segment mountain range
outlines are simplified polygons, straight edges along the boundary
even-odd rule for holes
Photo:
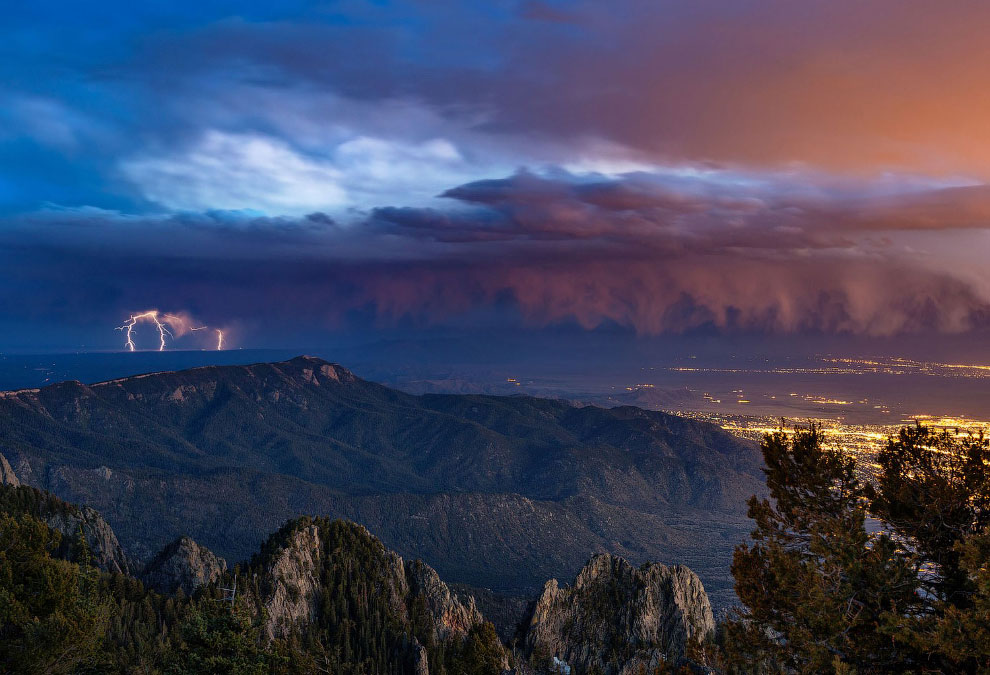
[[[570,588],[550,579],[516,624],[510,638],[502,640],[478,607],[474,595],[454,590],[424,561],[406,561],[361,526],[347,521],[305,517],[291,520],[269,537],[251,559],[229,570],[224,560],[186,536],[166,545],[142,571],[131,574],[113,530],[91,507],[72,505],[36,488],[22,485],[9,469],[0,478],[0,536],[0,595],[6,603],[0,630],[0,669],[5,672],[334,673],[399,673],[411,675],[527,675],[559,673],[622,675],[666,671],[693,663],[696,648],[714,637],[715,625],[709,600],[698,577],[685,566],[646,565],[638,569],[607,553],[593,556]]]
[[[447,580],[504,594],[533,594],[550,577],[572,578],[593,552],[609,552],[639,563],[649,560],[690,565],[703,580],[717,607],[732,602],[729,562],[732,548],[751,527],[745,516],[745,498],[764,490],[758,448],[710,424],[629,406],[608,409],[524,396],[412,395],[360,379],[342,366],[308,356],[277,363],[210,367],[140,375],[91,384],[69,381],[38,389],[0,393],[0,450],[22,482],[102,512],[138,570],[175,539],[185,534],[228,560],[243,560],[290,518],[308,514],[348,519],[365,525],[402,556],[426,560]]]

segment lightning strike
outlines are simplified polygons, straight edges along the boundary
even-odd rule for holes
[[[154,323],[159,333],[160,343],[158,351],[164,351],[166,343],[166,336],[173,337],[172,333],[168,329],[165,324],[169,316],[164,314],[164,319],[159,319],[159,314],[157,310],[150,310],[145,312],[137,314],[132,314],[127,321],[123,325],[116,328],[116,330],[124,331],[126,336],[126,341],[125,346],[131,352],[135,351],[135,344],[133,340],[134,328],[138,322],[146,320]]]
[[[224,338],[223,331],[219,329],[211,329],[206,325],[193,325],[192,319],[185,313],[174,314],[162,313],[157,310],[149,310],[131,314],[124,324],[115,328],[125,333],[125,348],[132,353],[138,349],[135,343],[136,327],[138,323],[145,322],[153,324],[158,331],[159,335],[158,351],[165,351],[168,340],[175,340],[189,333],[207,330],[211,330],[216,333],[216,350],[224,350]]]

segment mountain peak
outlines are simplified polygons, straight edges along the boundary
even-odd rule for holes
[[[562,587],[554,580],[548,581],[534,608],[525,642],[527,653],[554,657],[565,666],[573,667],[577,672],[598,672],[617,673],[654,672],[663,663],[678,663],[683,659],[688,641],[692,638],[702,639],[714,630],[715,626],[709,599],[699,578],[687,567],[649,563],[637,569],[622,558],[609,554],[593,556],[578,575],[572,587]],[[614,645],[624,644],[626,649],[615,651]]]
[[[285,361],[236,365],[222,365],[202,366],[179,371],[159,371],[132,375],[92,384],[90,387],[127,386],[143,381],[152,386],[156,383],[172,384],[175,378],[181,378],[187,385],[194,384],[203,377],[215,380],[221,377],[244,375],[251,377],[264,377],[271,374],[273,368],[284,377],[294,378],[298,376],[305,382],[319,384],[320,380],[328,379],[340,382],[353,382],[359,379],[346,368],[338,364],[329,362],[321,358],[307,355],[301,355]],[[77,388],[86,389],[87,385],[74,381],[68,381],[46,386],[45,390],[56,388]]]
[[[276,364],[278,366],[290,366],[301,369],[305,380],[309,382],[313,381],[314,376],[321,375],[326,378],[340,382],[352,382],[358,379],[351,371],[341,365],[327,361],[321,358],[307,355],[301,355],[289,360]]]
[[[330,364],[327,361],[319,357],[314,356],[310,355],[301,355],[291,359],[286,362],[289,363],[307,363]]]
[[[196,589],[203,585],[216,581],[227,569],[226,561],[216,555],[187,536],[182,536],[163,549],[147,566],[142,574],[142,578],[146,586],[167,594],[173,593],[180,587],[186,595],[192,595]]]

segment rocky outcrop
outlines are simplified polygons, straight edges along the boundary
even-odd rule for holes
[[[338,524],[318,519],[290,532],[285,540],[271,553],[260,574],[266,581],[261,601],[267,618],[265,630],[268,637],[284,637],[295,627],[316,621],[322,596],[327,590],[321,586],[321,571],[336,565],[347,565],[346,553],[328,550],[325,541],[328,527],[342,527]],[[425,608],[433,625],[434,639],[438,642],[464,639],[472,627],[486,621],[471,598],[462,600],[455,595],[432,568],[419,560],[406,564],[400,556],[387,549],[362,526],[345,524],[367,543],[371,545],[375,554],[379,589],[392,611],[403,621],[409,621],[410,609],[417,605]]]
[[[317,618],[321,600],[326,590],[321,584],[321,573],[323,569],[349,565],[349,551],[327,550],[325,539],[329,534],[328,529],[341,526],[320,518],[294,529],[290,529],[288,535],[272,553],[260,572],[264,582],[261,601],[266,614],[265,633],[271,638],[286,636],[296,627],[314,622]],[[362,526],[347,524],[366,543],[371,542],[378,559],[375,565],[377,575],[381,582],[378,592],[388,599],[388,605],[403,619],[407,618],[405,610],[409,589],[401,557],[388,550]]]
[[[525,650],[536,665],[545,667],[558,661],[558,668],[569,667],[574,675],[597,672],[607,675],[630,675],[641,671],[652,672],[661,662],[676,663],[683,659],[686,642],[691,638],[702,639],[714,630],[714,620],[708,597],[698,577],[688,567],[648,564],[636,569],[623,559],[607,554],[593,557],[578,575],[573,587],[560,587],[556,580],[548,581],[534,608],[525,639]]]
[[[42,514],[43,519],[49,527],[62,533],[63,548],[73,548],[81,530],[94,565],[105,572],[130,573],[128,560],[113,530],[98,512],[87,506],[77,507],[66,504],[64,509],[54,509]]]
[[[406,563],[360,525],[340,520],[302,518],[291,522],[273,535],[247,568],[252,580],[242,583],[247,602],[256,607],[264,618],[264,632],[269,639],[283,638],[300,629],[325,630],[343,625],[362,625],[364,645],[393,645],[399,659],[418,675],[429,675],[436,658],[438,671],[462,668],[461,650],[472,648],[500,661],[502,670],[508,668],[508,654],[471,599],[460,600],[429,566],[419,561]],[[355,648],[348,635],[333,630],[331,639],[347,651]]]
[[[414,675],[430,675],[428,655],[424,646],[416,644],[415,648],[414,665],[413,669]]]
[[[58,548],[52,552],[54,556],[73,561],[82,562],[86,560],[104,572],[130,574],[131,565],[113,530],[98,512],[87,506],[79,506],[66,502],[51,494],[27,485],[12,482],[10,478],[13,474],[4,458],[0,454],[0,472],[6,476],[0,483],[0,511],[16,515],[21,514],[32,516],[42,521],[50,528],[59,532],[61,536]],[[86,547],[80,546],[80,532]]]
[[[453,637],[464,638],[473,626],[483,623],[485,619],[477,608],[474,598],[468,597],[463,600],[454,594],[440,578],[436,571],[421,561],[416,560],[406,565],[406,575],[409,585],[409,589],[412,599],[421,596],[426,607],[433,618],[435,626],[435,640],[444,641]]]
[[[1,453],[0,455],[0,485],[20,486],[20,482],[8,461]]]
[[[165,548],[150,561],[142,573],[142,580],[146,586],[164,594],[173,594],[180,589],[187,595],[192,595],[199,587],[213,582],[220,578],[227,568],[226,561],[186,536],[180,538]]]
[[[320,594],[319,571],[323,550],[318,526],[313,524],[297,530],[277,552],[266,566],[264,573],[270,584],[263,600],[266,616],[264,631],[269,638],[284,637],[295,627],[313,622],[316,618]]]

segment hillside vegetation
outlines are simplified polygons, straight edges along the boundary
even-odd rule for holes
[[[532,593],[550,576],[573,577],[591,552],[611,552],[637,562],[685,563],[695,568],[723,605],[732,599],[727,569],[733,547],[745,534],[745,498],[762,490],[757,449],[710,424],[630,407],[607,409],[527,397],[410,395],[359,379],[341,366],[301,356],[283,363],[215,367],[131,377],[87,386],[77,382],[0,395],[0,447],[23,482],[97,509],[110,523],[131,555],[143,563],[184,533],[229,560],[244,559],[290,517],[320,513],[364,523],[400,554],[429,561],[446,579],[505,592]]]

